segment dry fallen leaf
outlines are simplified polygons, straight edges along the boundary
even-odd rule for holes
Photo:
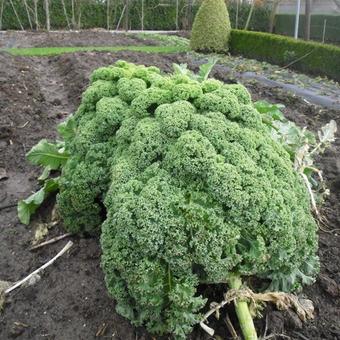
[[[5,303],[5,292],[12,284],[11,282],[5,281],[1,281],[0,279],[0,312],[1,312]]]
[[[39,224],[38,224],[36,229],[35,231],[34,240],[31,242],[34,244],[36,244],[40,242],[48,233],[49,228],[49,224],[47,223],[41,223]]]
[[[0,168],[0,180],[3,180],[8,178],[8,176],[5,168]]]

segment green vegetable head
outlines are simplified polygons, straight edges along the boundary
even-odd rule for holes
[[[269,279],[278,287],[289,290],[314,275],[317,268],[317,228],[311,213],[308,193],[283,146],[272,139],[258,112],[253,106],[248,92],[242,85],[225,85],[216,80],[194,81],[184,75],[162,76],[157,69],[138,66],[119,61],[114,67],[102,68],[94,72],[90,88],[84,92],[82,105],[74,116],[75,134],[66,141],[71,154],[60,179],[59,209],[67,229],[73,232],[89,232],[101,227],[102,264],[109,293],[116,299],[119,313],[130,319],[135,325],[144,325],[153,333],[172,333],[183,339],[200,319],[199,311],[205,305],[205,298],[197,293],[199,283],[219,284],[227,281],[231,274]]]

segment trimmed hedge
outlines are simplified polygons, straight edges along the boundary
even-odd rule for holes
[[[266,33],[237,30],[232,30],[231,34],[230,49],[231,53],[283,66],[300,58],[303,58],[290,66],[292,68],[305,73],[324,76],[340,81],[340,48],[332,45],[296,40],[292,38],[283,36]]]
[[[326,26],[325,37],[325,41],[336,42],[340,42],[340,15],[311,15],[311,38],[317,40],[322,40],[323,30],[324,24],[324,20],[327,20]],[[295,19],[295,15],[285,14],[281,14],[276,16],[275,25],[275,33],[287,35],[292,36],[294,35]],[[299,33],[299,37],[304,38],[304,28],[305,16],[301,14],[300,18]]]

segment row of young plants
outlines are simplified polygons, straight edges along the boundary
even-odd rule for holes
[[[225,290],[234,294],[235,307],[245,339],[257,339],[249,307],[249,291],[253,277],[262,280],[260,291],[295,291],[303,285],[312,283],[318,271],[317,244],[317,225],[311,213],[326,191],[316,176],[319,172],[312,160],[333,141],[336,126],[333,121],[323,128],[317,138],[310,132],[286,120],[280,111],[283,106],[262,101],[253,103],[247,90],[240,84],[228,85],[214,79],[208,79],[208,75],[216,60],[200,67],[200,74],[194,74],[184,65],[174,65],[174,74],[163,74],[155,67],[145,67],[121,61],[112,66],[99,68],[91,76],[91,84],[82,97],[82,102],[76,113],[58,127],[61,140],[55,143],[43,140],[26,155],[32,163],[45,167],[39,179],[43,185],[39,191],[18,204],[19,219],[29,224],[30,216],[51,193],[57,192],[57,206],[66,230],[77,234],[101,232],[102,265],[108,290],[117,302],[117,311],[136,325],[144,325],[153,334],[170,333],[183,340],[197,322],[211,334],[201,311],[208,307],[205,293],[198,294],[198,287],[203,284],[216,289],[217,284],[225,284]]]

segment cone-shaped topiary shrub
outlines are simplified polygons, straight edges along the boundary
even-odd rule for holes
[[[226,6],[224,0],[204,0],[197,13],[193,25],[191,35],[190,45],[193,50],[203,52],[226,52],[228,49],[228,43],[231,29],[230,24],[228,11]]]
[[[275,289],[291,290],[311,279],[317,270],[317,228],[310,211],[310,200],[302,179],[294,170],[290,156],[283,146],[272,139],[268,126],[262,122],[261,115],[254,107],[249,93],[242,85],[227,85],[213,79],[200,82],[184,74],[162,75],[157,68],[138,66],[121,61],[113,66],[100,68],[92,74],[90,87],[84,92],[81,105],[76,113],[62,128],[66,149],[70,155],[60,177],[60,192],[57,199],[59,210],[67,230],[74,232],[91,231],[101,227],[102,264],[108,290],[117,302],[117,311],[137,325],[145,325],[150,332],[159,334],[172,333],[178,338],[184,338],[201,318],[199,313],[206,303],[205,297],[197,294],[199,283],[211,284],[228,283],[231,288],[240,288],[242,280],[252,276],[268,280]],[[248,327],[251,319],[246,302],[240,301],[236,306],[242,326]],[[250,323],[250,335],[254,328]],[[206,0],[206,5],[215,2]]]

